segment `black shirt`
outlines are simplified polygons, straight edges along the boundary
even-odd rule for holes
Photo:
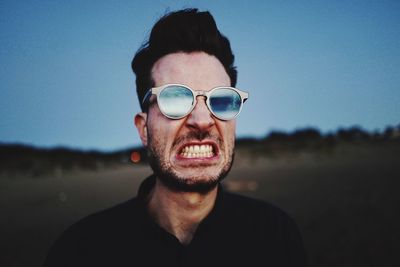
[[[140,187],[137,197],[107,210],[88,216],[72,226],[62,234],[52,248],[45,263],[45,267],[66,266],[94,266],[98,267],[107,266],[141,266],[145,267],[192,266],[306,266],[305,254],[299,232],[293,220],[281,210],[264,202],[226,192],[220,186],[215,206],[208,216],[200,223],[192,240],[189,245],[182,245],[177,238],[160,227],[150,218],[146,210],[146,197],[155,183],[155,177],[151,176],[144,181]]]

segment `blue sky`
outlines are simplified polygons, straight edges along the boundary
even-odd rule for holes
[[[146,38],[154,22],[167,11],[188,7],[195,7],[212,12],[221,31],[230,39],[239,73],[237,87],[250,92],[250,97],[238,119],[237,135],[262,137],[272,130],[292,131],[298,128],[315,127],[324,132],[334,131],[341,127],[360,126],[369,131],[382,130],[387,126],[400,124],[400,1],[28,1],[2,1],[0,5],[0,142],[16,142],[48,147],[61,146],[88,149],[112,150],[140,144],[139,138],[133,125],[133,117],[139,110],[130,63],[136,51]]]

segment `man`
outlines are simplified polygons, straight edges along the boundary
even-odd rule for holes
[[[65,232],[52,249],[46,262],[46,266],[305,266],[305,258],[301,239],[293,220],[280,210],[263,202],[225,192],[219,183],[228,173],[233,162],[236,118],[248,96],[246,92],[235,88],[237,72],[233,64],[234,59],[228,39],[219,32],[211,13],[188,9],[171,13],[160,19],[153,28],[148,42],[138,51],[133,60],[132,67],[136,75],[137,90],[142,112],[136,115],[135,122],[143,145],[147,148],[149,161],[154,173],[142,183],[136,198],[105,211],[90,216],[80,221]]]

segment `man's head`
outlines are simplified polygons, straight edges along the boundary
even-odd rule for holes
[[[132,61],[132,68],[136,76],[136,82],[137,92],[142,111],[146,111],[142,104],[143,98],[148,89],[155,86],[151,71],[154,64],[157,60],[166,55],[178,52],[184,52],[188,53],[202,51],[208,54],[213,55],[219,60],[224,67],[230,79],[230,85],[235,87],[237,78],[236,68],[234,66],[234,57],[228,39],[220,33],[212,16],[209,12],[200,12],[196,9],[186,9],[167,14],[161,18],[154,26],[151,32],[149,39],[138,51]]]
[[[132,67],[136,75],[136,81],[139,100],[142,106],[142,112],[136,115],[135,120],[142,142],[147,148],[152,169],[163,184],[174,190],[206,192],[214,188],[228,173],[232,164],[236,123],[234,119],[228,120],[221,120],[214,116],[209,109],[210,105],[203,94],[208,94],[213,88],[234,86],[236,82],[236,71],[233,65],[233,56],[228,39],[220,34],[210,13],[191,9],[171,13],[160,19],[154,26],[148,43],[138,51],[133,60]],[[164,86],[168,84],[181,84],[195,91],[202,92],[192,100],[197,102],[188,114],[173,120],[160,110],[161,103],[157,103],[157,97],[153,94],[148,94],[143,103],[143,99],[150,88]]]

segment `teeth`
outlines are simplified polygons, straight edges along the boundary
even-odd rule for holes
[[[200,158],[211,157],[214,155],[213,151],[213,147],[210,145],[189,145],[191,146],[186,146],[182,149],[181,156],[187,158]]]

